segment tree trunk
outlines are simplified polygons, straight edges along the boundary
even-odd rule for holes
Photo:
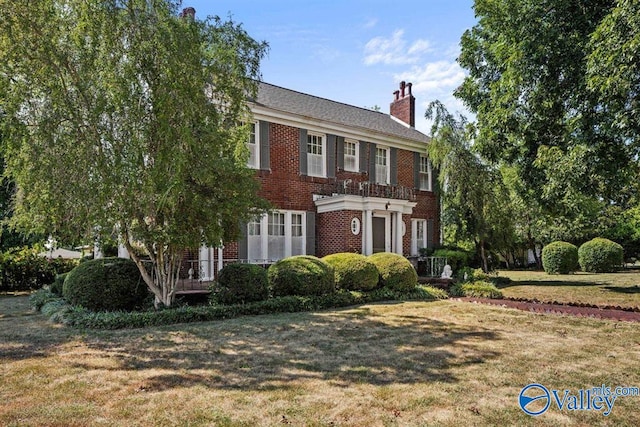
[[[174,301],[180,264],[182,259],[182,252],[173,248],[167,248],[163,251],[158,251],[154,252],[146,248],[150,258],[151,267],[150,272],[142,259],[136,254],[128,240],[128,236],[124,235],[125,246],[131,257],[138,267],[143,279],[154,296],[154,305],[157,310],[161,305],[165,307],[171,307]]]

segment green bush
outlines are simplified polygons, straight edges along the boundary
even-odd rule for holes
[[[38,255],[41,251],[37,248],[31,248],[25,247],[10,250],[4,253],[0,254],[0,291],[27,291],[41,288],[46,285],[51,285],[54,281],[56,273],[63,273],[71,270],[77,264],[77,260],[53,259],[49,259]]]
[[[149,294],[147,286],[143,280],[135,263],[129,259],[117,258],[102,258],[84,262],[78,265],[75,269],[68,273],[63,286],[63,296],[70,304],[81,306],[89,310],[98,311],[131,310],[142,305]]]
[[[321,259],[333,267],[335,274],[335,281],[337,289],[369,291],[376,288],[379,280],[378,271],[375,265],[368,260],[366,256],[354,253],[338,253],[326,256]]]
[[[586,272],[600,273],[603,272],[612,272],[624,263],[624,255],[622,246],[610,240],[602,238],[595,238],[581,245],[578,251],[578,258],[581,269]]]
[[[481,280],[472,282],[458,283],[450,287],[449,291],[452,296],[460,296],[482,298],[500,299],[503,298],[503,294],[493,283]]]
[[[434,257],[447,257],[447,262],[451,267],[454,273],[454,274],[458,271],[465,267],[468,267],[470,263],[470,255],[465,251],[460,250],[444,249],[436,249],[433,254]]]
[[[406,291],[414,289],[417,285],[417,274],[410,261],[401,255],[393,253],[376,253],[368,257],[368,260],[376,266],[379,274],[379,282],[381,286],[400,291]]]
[[[259,301],[267,299],[269,295],[267,272],[263,267],[253,264],[234,263],[225,266],[220,272],[217,285],[214,289],[213,296],[216,301],[225,304],[243,303],[255,301]]]
[[[192,322],[220,320],[246,315],[256,315],[299,312],[351,306],[359,304],[391,300],[402,301],[409,300],[430,301],[447,298],[446,292],[427,286],[419,286],[408,292],[395,291],[388,288],[377,289],[370,292],[349,291],[341,290],[329,294],[317,296],[287,296],[271,298],[266,300],[243,304],[203,306],[194,307],[188,306],[159,310],[125,312],[121,311],[111,312],[93,312],[77,307],[51,307],[60,309],[51,316],[50,320],[81,328],[104,329],[138,328]]]
[[[62,297],[64,281],[68,273],[63,273],[61,274],[57,274],[55,277],[54,281],[50,286],[50,290],[55,294]]]
[[[578,250],[576,246],[570,243],[560,241],[556,241],[545,246],[542,251],[542,261],[544,271],[548,274],[567,274],[576,271],[578,268]]]
[[[334,272],[332,267],[321,259],[313,256],[300,255],[283,259],[270,266],[268,270],[268,282],[274,296],[300,295],[298,296],[321,295],[333,292],[335,288]]]

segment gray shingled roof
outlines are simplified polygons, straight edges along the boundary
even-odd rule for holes
[[[379,132],[383,134],[425,143],[429,141],[428,137],[415,129],[403,125],[392,118],[387,114],[338,102],[306,94],[266,83],[260,82],[256,104],[270,109],[321,120],[371,131]]]

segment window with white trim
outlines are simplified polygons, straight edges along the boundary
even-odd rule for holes
[[[325,177],[325,174],[325,140],[324,136],[320,134],[308,133],[307,138],[307,172],[309,176]]]
[[[249,152],[249,157],[247,161],[247,167],[255,169],[259,169],[260,165],[260,156],[259,131],[259,127],[258,122],[254,122],[250,124],[250,135],[246,145],[247,145]]]
[[[412,219],[411,244],[411,255],[419,255],[419,249],[427,247],[427,221],[424,219]]]
[[[381,184],[388,184],[389,182],[390,171],[389,164],[389,148],[384,148],[376,147],[375,158],[375,177],[376,183]]]
[[[269,258],[280,259],[285,257],[285,214],[283,213],[275,212],[268,215],[268,248]]]
[[[359,145],[358,141],[353,140],[345,139],[344,144],[344,171],[358,172],[359,170],[358,159],[359,161]]]
[[[262,258],[261,225],[261,220],[259,219],[254,221],[249,222],[247,226],[247,255],[249,259],[258,260]]]
[[[301,211],[277,211],[263,216],[257,220],[247,224],[247,257],[249,262],[259,263],[269,261],[275,261],[293,255],[304,255],[306,251],[306,213]]]
[[[419,165],[419,178],[420,190],[428,191],[432,191],[432,170],[431,165],[428,159],[428,157],[421,155]]]

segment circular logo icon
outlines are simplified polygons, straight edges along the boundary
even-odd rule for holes
[[[519,404],[522,410],[527,414],[533,416],[541,415],[549,408],[551,400],[549,390],[540,384],[529,384],[522,389],[519,395]]]

